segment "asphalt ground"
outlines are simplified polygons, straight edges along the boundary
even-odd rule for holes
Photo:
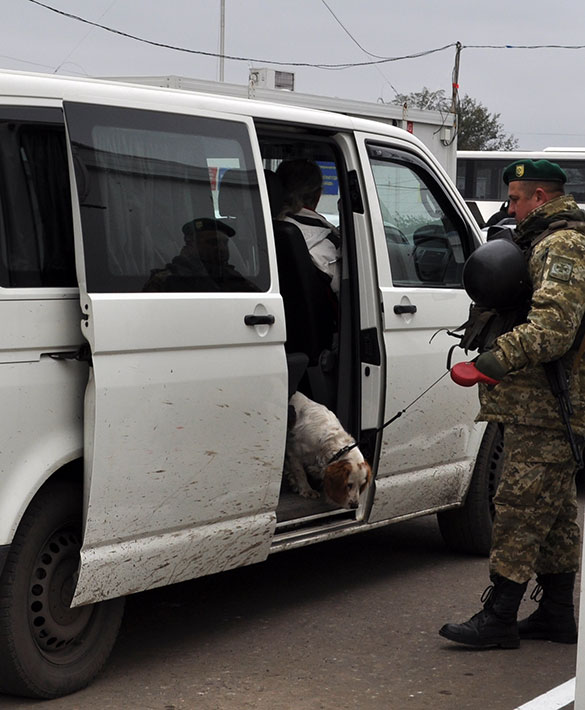
[[[577,647],[538,641],[523,642],[520,649],[480,651],[453,644],[438,636],[438,629],[447,621],[463,621],[480,609],[480,595],[488,583],[487,559],[451,553],[443,544],[434,516],[393,525],[379,530],[271,556],[265,563],[129,597],[120,637],[106,667],[89,688],[62,699],[40,702],[0,696],[0,710],[94,710],[394,710],[431,708],[435,710],[511,710],[574,677]],[[526,594],[520,614],[529,614],[534,606]]]

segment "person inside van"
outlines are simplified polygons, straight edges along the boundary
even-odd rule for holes
[[[180,253],[162,269],[152,269],[150,278],[142,290],[150,292],[163,291],[173,292],[238,291],[248,291],[257,290],[255,286],[242,276],[229,262],[229,254],[228,239],[235,234],[234,230],[222,221],[209,218],[197,218],[186,223],[182,228],[185,244]]]
[[[275,172],[282,184],[285,195],[283,209],[278,219],[295,224],[303,234],[312,259],[317,268],[329,277],[331,290],[337,295],[339,294],[341,265],[340,234],[336,227],[315,211],[321,195],[323,179],[321,171],[316,162],[305,159],[296,159],[282,162]]]

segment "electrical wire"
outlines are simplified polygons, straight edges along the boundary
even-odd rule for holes
[[[91,28],[78,42],[70,51],[67,55],[59,64],[54,70],[53,73],[56,74],[62,66],[70,62],[68,61],[78,48],[84,42],[94,29],[95,28]],[[102,19],[111,9],[118,0],[112,0],[112,1],[106,10],[102,13],[98,19]]]
[[[451,43],[444,46],[407,55],[394,57],[389,57],[361,62],[351,62],[331,64],[319,63],[284,61],[238,56],[185,48],[151,40],[127,33],[67,12],[60,10],[38,0],[27,0],[30,2],[62,16],[96,27],[108,32],[149,45],[181,52],[216,58],[222,57],[229,60],[288,66],[309,67],[327,69],[342,69],[381,64],[426,56],[443,51],[456,45]]]
[[[358,47],[360,49],[366,54],[372,57],[380,59],[386,59],[386,57],[372,53],[363,47],[344,25],[331,8],[325,0],[321,0],[322,3],[327,9],[333,17],[343,30]]]
[[[34,66],[47,68],[52,69],[54,66],[46,64],[30,61],[29,61],[8,55],[0,55],[0,58],[7,59],[27,64]]]
[[[326,7],[335,20],[343,30],[358,47],[362,51],[367,55],[376,58],[381,59],[384,57],[372,53],[365,49],[345,26],[325,0],[321,0],[322,4]],[[378,66],[374,66],[374,67],[388,86],[389,85],[397,97],[398,91]],[[383,99],[381,103],[384,103]]]
[[[308,67],[333,70],[340,70],[359,67],[375,66],[387,63],[428,56],[455,47],[462,49],[522,49],[527,50],[550,49],[557,49],[576,50],[585,49],[585,45],[560,45],[556,44],[544,45],[464,45],[457,42],[452,42],[440,47],[395,57],[385,57],[371,53],[363,47],[342,23],[325,0],[321,0],[331,14],[346,33],[359,48],[369,56],[374,57],[372,60],[359,62],[347,62],[332,64],[304,62],[282,61],[223,54],[181,47],[151,40],[109,27],[77,15],[60,10],[39,0],[28,0],[28,2],[65,17],[135,41],[162,48],[191,54],[251,63],[261,63],[281,66],[302,67]],[[24,60],[16,60],[33,64]],[[395,88],[390,84],[393,90],[397,93]],[[39,64],[37,66],[49,66]]]
[[[581,49],[585,49],[585,45],[462,45],[462,48],[471,49],[527,49],[531,50],[536,49],[567,49],[572,50]]]

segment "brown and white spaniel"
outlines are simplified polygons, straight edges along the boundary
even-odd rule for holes
[[[301,393],[297,391],[291,398],[289,404],[289,424],[285,457],[285,475],[293,491],[307,498],[319,498],[322,493],[311,486],[309,478],[322,487],[322,492],[328,501],[347,509],[358,508],[360,496],[371,482],[372,475],[370,466],[365,460],[354,440],[344,429],[334,413],[326,407],[311,400]]]

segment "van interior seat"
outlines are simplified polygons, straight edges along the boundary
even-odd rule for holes
[[[290,222],[274,219],[273,223],[281,294],[283,298],[287,327],[287,340],[285,345],[287,352],[304,352],[309,358],[309,365],[316,365],[322,351],[331,347],[335,323],[335,315],[327,277],[314,265],[302,233],[298,227]],[[278,214],[281,207],[275,203],[279,193],[277,183],[278,177],[270,171],[265,171],[268,181],[272,215]]]
[[[285,347],[289,364],[289,384],[294,371],[298,373],[298,368],[292,365],[299,352],[303,353],[306,358],[311,384],[304,377],[299,386],[301,390],[319,400],[330,399],[326,394],[329,388],[324,383],[332,378],[321,371],[321,354],[332,349],[333,336],[336,329],[337,307],[326,276],[314,265],[302,233],[296,225],[274,218],[280,214],[284,197],[284,192],[277,175],[267,169],[265,173],[272,214],[280,288],[285,312],[287,336]]]
[[[400,244],[387,240],[386,244],[390,261],[393,285],[418,285],[420,280],[415,268],[414,259],[414,245],[402,243]]]
[[[251,223],[254,217],[250,213],[249,195],[250,185],[250,181],[248,172],[241,169],[232,168],[226,170],[222,175],[219,187],[218,200],[218,207],[220,215],[220,219],[231,226],[237,234],[243,228],[246,223]]]

